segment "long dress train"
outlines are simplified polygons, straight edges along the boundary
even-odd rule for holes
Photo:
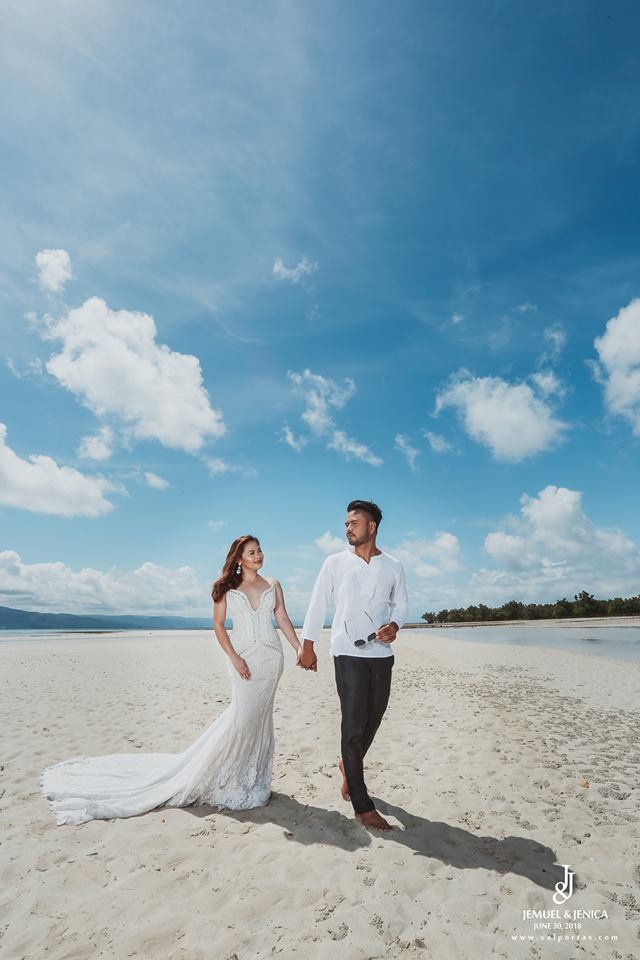
[[[78,824],[93,820],[135,816],[160,806],[181,807],[197,803],[232,809],[248,809],[265,805],[270,798],[272,769],[275,749],[273,721],[274,698],[283,667],[282,645],[272,619],[275,603],[275,587],[273,583],[263,592],[257,609],[253,608],[246,594],[235,589],[227,592],[227,608],[233,623],[232,646],[249,664],[251,680],[242,679],[226,657],[232,692],[231,703],[198,739],[182,753],[133,753],[75,757],[46,768],[41,777],[42,792],[50,802],[58,824]]]

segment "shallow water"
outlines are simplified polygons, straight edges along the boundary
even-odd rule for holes
[[[598,624],[572,623],[545,625],[464,626],[456,627],[449,625],[432,628],[418,628],[410,633],[419,632],[428,640],[430,636],[447,635],[460,639],[509,645],[544,647],[559,650],[585,652],[596,654],[612,659],[640,662],[640,625],[636,624],[607,626],[598,620]],[[85,643],[100,639],[123,642],[144,640],[162,637],[178,639],[206,633],[202,630],[186,631],[175,630],[169,631],[143,629],[139,630],[70,631],[66,630],[32,630],[0,630],[0,643],[23,640],[32,643],[36,641],[74,640]]]
[[[474,641],[526,646],[541,646],[559,650],[585,652],[620,660],[640,661],[640,625],[591,625],[587,622],[561,625],[522,625],[449,627],[445,625],[441,628],[432,628],[436,634],[449,631],[451,636]]]

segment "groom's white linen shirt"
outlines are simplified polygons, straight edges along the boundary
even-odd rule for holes
[[[333,656],[341,655],[375,657],[393,656],[393,644],[372,641],[359,647],[354,644],[355,639],[365,638],[383,625],[393,621],[401,628],[407,620],[408,600],[404,570],[400,562],[385,552],[372,556],[369,564],[349,548],[326,558],[315,582],[302,631],[302,637],[315,642],[319,639],[324,625],[327,608],[334,602],[335,612],[331,628],[331,652]]]

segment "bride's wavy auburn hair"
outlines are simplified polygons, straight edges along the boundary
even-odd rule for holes
[[[260,542],[257,537],[248,534],[239,537],[234,540],[228,552],[220,577],[213,583],[212,596],[214,602],[220,601],[225,595],[228,590],[237,588],[242,581],[242,573],[237,573],[237,567],[245,547],[250,542],[256,542],[260,547]]]

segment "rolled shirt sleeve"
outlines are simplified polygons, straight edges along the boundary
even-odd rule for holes
[[[389,622],[395,622],[401,629],[407,619],[408,613],[408,596],[404,569],[400,563],[398,563],[398,572],[391,600]]]
[[[333,586],[331,572],[330,558],[326,558],[316,579],[305,618],[302,631],[302,637],[314,642],[319,639],[323,628],[328,605],[330,604],[333,594]]]

